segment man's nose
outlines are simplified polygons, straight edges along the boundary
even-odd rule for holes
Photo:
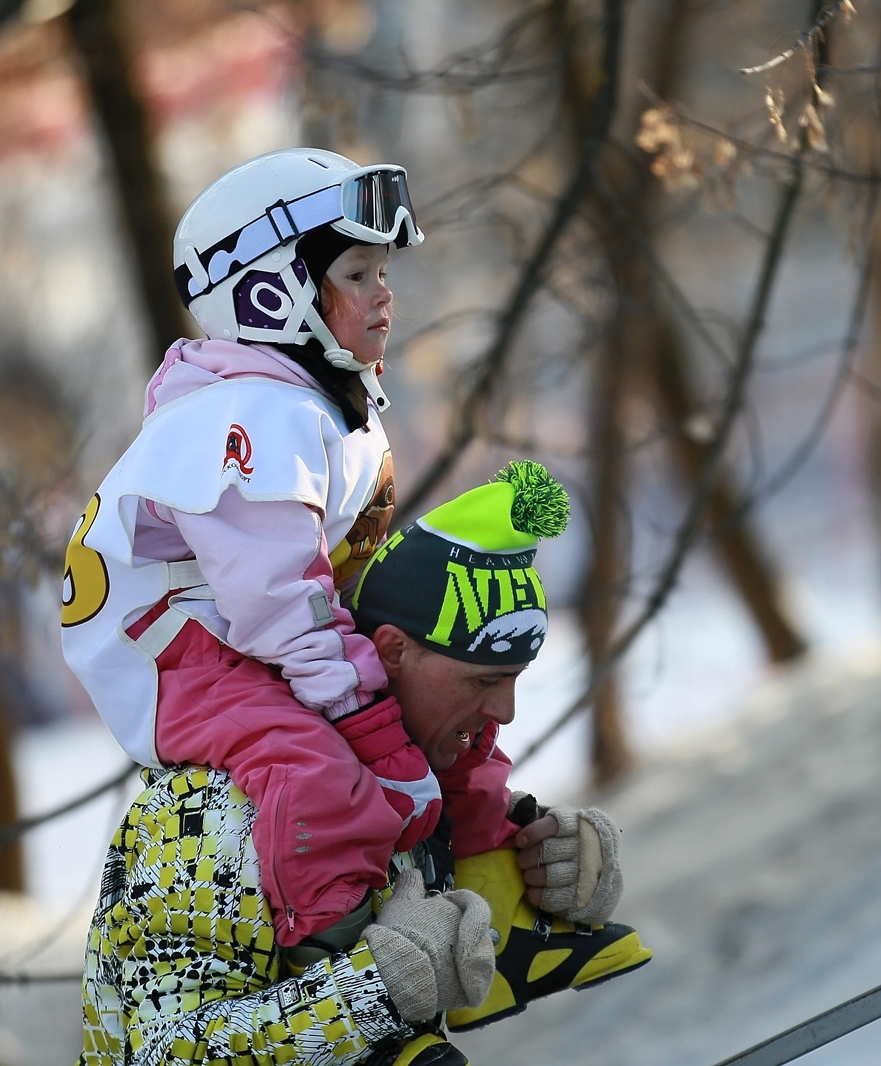
[[[513,692],[498,691],[489,696],[481,706],[481,714],[501,725],[509,724],[515,718],[515,704]]]

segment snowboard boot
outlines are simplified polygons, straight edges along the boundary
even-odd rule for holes
[[[364,1061],[364,1066],[470,1066],[469,1061],[465,1055],[446,1040],[441,1032],[429,1031],[412,1037],[401,1045],[380,1051]]]
[[[526,886],[513,849],[499,849],[456,861],[455,888],[468,888],[480,894],[491,907],[491,934],[496,946],[496,971],[487,997],[479,1007],[447,1011],[447,1026],[453,1033],[475,1029],[523,1011],[529,1002],[568,988],[584,989],[646,964],[653,955],[633,928],[615,923],[580,927],[535,908],[526,897]]]

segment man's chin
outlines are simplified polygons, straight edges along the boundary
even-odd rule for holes
[[[436,751],[426,756],[430,769],[434,772],[438,772],[448,770],[452,767],[459,757],[460,752],[446,752]]]

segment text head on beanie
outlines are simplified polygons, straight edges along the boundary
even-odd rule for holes
[[[498,474],[494,482],[471,490],[433,510],[393,535],[372,558],[361,578],[353,600],[353,614],[359,627],[370,633],[383,624],[395,625],[424,647],[459,660],[485,665],[525,663],[535,658],[547,633],[546,598],[533,563],[540,538],[560,535],[569,518],[569,498],[560,484],[538,462],[513,461]]]

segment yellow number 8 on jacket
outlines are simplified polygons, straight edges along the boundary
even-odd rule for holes
[[[100,497],[97,493],[89,503],[69,543],[66,556],[62,600],[62,626],[69,627],[86,622],[99,613],[106,601],[109,591],[109,579],[105,563],[99,552],[85,545],[84,540],[95,521],[101,502]]]

